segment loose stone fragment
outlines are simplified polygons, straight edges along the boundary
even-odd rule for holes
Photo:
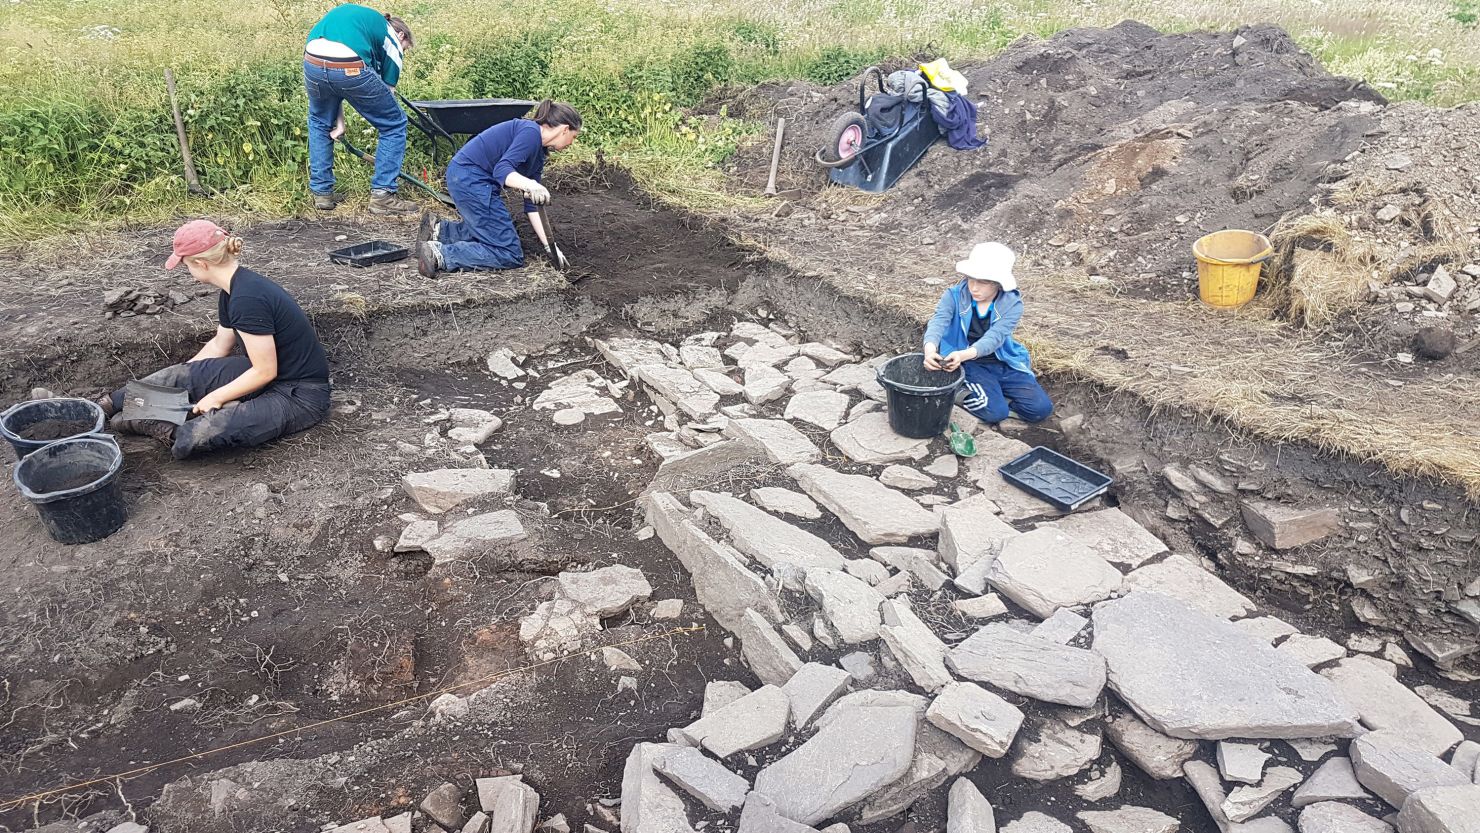
[[[1230,781],[1236,781],[1248,784],[1258,784],[1264,777],[1264,766],[1270,756],[1254,745],[1219,741],[1216,755],[1219,769],[1224,779]]]
[[[814,520],[822,517],[821,510],[811,498],[803,494],[787,489],[776,487],[757,487],[750,492],[751,500],[759,507],[771,513],[786,514],[805,519]]]
[[[558,575],[559,594],[580,605],[593,615],[600,617],[612,617],[624,612],[637,602],[646,601],[652,595],[652,588],[640,570],[619,564],[584,572],[563,572]]]
[[[852,531],[867,544],[903,544],[911,538],[934,534],[938,527],[934,515],[903,494],[885,487],[876,480],[867,476],[842,474],[816,464],[795,464],[787,470],[808,494],[835,514]]]
[[[684,748],[655,760],[654,770],[712,810],[720,812],[727,812],[741,806],[749,789],[747,781],[701,753],[698,749]]]
[[[882,464],[908,460],[920,460],[928,455],[930,439],[917,439],[904,437],[894,432],[889,425],[887,413],[873,412],[865,415],[832,431],[830,437],[834,445],[853,461],[866,464]]]
[[[438,536],[424,543],[422,548],[432,556],[435,563],[443,563],[461,558],[473,557],[524,540],[527,536],[515,510],[500,510],[463,518],[449,523],[443,527]]]
[[[1030,811],[1018,820],[1009,823],[1000,829],[1000,833],[1073,833],[1072,829],[1068,826],[1048,815],[1035,811]]]
[[[816,663],[807,663],[800,668],[781,689],[787,694],[790,704],[790,713],[793,726],[798,730],[805,727],[832,702],[848,690],[852,677],[848,671],[833,666]]]
[[[1068,777],[1082,771],[1101,755],[1102,738],[1099,730],[1087,731],[1072,727],[1052,717],[1038,724],[1038,738],[1018,743],[1013,758],[1011,770],[1017,776],[1037,781],[1049,781]]]
[[[1253,618],[1238,619],[1233,623],[1253,636],[1267,643],[1273,643],[1277,640],[1292,634],[1298,633],[1298,629],[1276,617],[1268,616],[1260,616]]]
[[[945,664],[946,646],[913,611],[908,598],[886,600],[880,607],[882,622],[879,634],[892,653],[916,684],[926,691],[934,691],[952,682],[952,678]]]
[[[821,452],[813,442],[793,426],[784,420],[760,419],[731,419],[725,427],[723,433],[761,450],[771,462],[782,465],[804,462],[813,462],[821,458]]]
[[[779,565],[789,565],[796,568],[823,567],[840,571],[844,565],[844,557],[827,541],[733,497],[712,492],[697,490],[689,494],[691,503],[704,508],[728,531],[735,549],[774,569]]]
[[[481,807],[488,817],[488,833],[527,833],[535,826],[540,804],[540,797],[534,789],[523,783],[521,774],[503,777],[478,779],[475,783]]]
[[[1367,733],[1355,739],[1350,746],[1351,759],[1358,782],[1394,807],[1401,809],[1409,795],[1426,788],[1471,784],[1469,778],[1422,748],[1408,741],[1403,729],[1384,729]]]
[[[830,432],[839,427],[848,408],[850,398],[845,394],[832,390],[816,390],[797,393],[788,401],[784,414],[785,419],[803,422]]]
[[[1092,833],[1176,833],[1180,828],[1179,820],[1149,808],[1127,806],[1115,811],[1086,811],[1078,813],[1077,817],[1086,824]]]
[[[1340,800],[1363,800],[1371,797],[1358,781],[1350,759],[1345,757],[1333,757],[1316,770],[1295,793],[1292,798],[1293,807],[1300,808],[1312,804]]]
[[[668,755],[680,752],[684,747],[671,744],[637,743],[627,758],[624,770],[621,794],[621,828],[624,833],[693,833],[682,798],[660,779],[654,768],[655,764]]]
[[[1362,724],[1371,729],[1400,729],[1408,741],[1436,755],[1444,753],[1464,738],[1460,730],[1400,682],[1385,673],[1367,657],[1352,657],[1322,671],[1322,676],[1331,681],[1342,698],[1358,709]]]
[[[1112,759],[1101,775],[1083,784],[1075,786],[1074,790],[1077,796],[1087,801],[1096,802],[1112,797],[1119,793],[1122,785],[1123,777],[1122,768]]]
[[[1198,744],[1193,741],[1177,739],[1164,735],[1148,726],[1131,712],[1114,712],[1106,722],[1105,731],[1112,744],[1141,769],[1154,778],[1165,780],[1182,777],[1183,767],[1198,751]]]
[[[829,623],[846,643],[855,644],[878,638],[880,622],[879,610],[885,599],[873,587],[843,572],[815,567],[808,567],[805,572],[805,590],[818,603]]]
[[[1335,509],[1323,508],[1296,508],[1266,501],[1244,501],[1242,507],[1243,517],[1253,535],[1266,545],[1281,550],[1293,548],[1324,538],[1337,530],[1340,524],[1339,515]]]
[[[1111,563],[1135,569],[1148,560],[1166,552],[1168,548],[1163,542],[1119,509],[1109,508],[1102,510],[1072,514],[1058,520],[1043,523],[1038,526],[1050,526],[1060,530],[1089,548]]]
[[[935,726],[955,736],[971,747],[992,758],[1000,758],[1006,755],[1024,719],[1022,711],[999,696],[975,684],[958,682],[947,685],[930,705],[925,717]]]
[[[1311,636],[1303,634],[1293,634],[1278,646],[1277,650],[1290,656],[1308,667],[1312,668],[1346,657],[1346,651],[1343,647],[1324,637]]]
[[[1043,527],[1008,540],[986,574],[987,582],[1004,595],[1043,620],[1060,608],[1088,604],[1105,599],[1121,587],[1122,575],[1103,559],[1056,529]]]
[[[992,502],[981,496],[974,496],[939,510],[940,524],[939,551],[941,560],[956,572],[958,585],[968,592],[981,593],[987,571],[998,556],[1006,542],[1019,536],[1019,532],[994,515]]]
[[[988,619],[1007,614],[1007,607],[996,594],[987,594],[976,598],[958,600],[953,603],[953,607],[964,616],[974,619]]]
[[[1069,644],[1089,623],[1088,619],[1066,608],[1061,608],[1031,631],[1031,635],[1062,644]]]
[[[933,488],[936,484],[933,479],[913,468],[901,465],[891,465],[886,467],[879,477],[880,482],[889,487],[904,490],[920,490]]]
[[[1129,588],[1157,593],[1177,599],[1194,608],[1217,618],[1228,619],[1247,615],[1255,610],[1253,602],[1230,587],[1219,578],[1183,556],[1173,555],[1160,562],[1139,568],[1126,577],[1125,582]]]
[[[1428,788],[1415,792],[1404,804],[1398,816],[1398,829],[1404,833],[1477,833],[1480,829],[1480,785]]]
[[[757,791],[749,794],[746,798],[739,822],[738,833],[818,833],[813,827],[795,822],[780,815],[773,800]]]
[[[1392,826],[1381,820],[1373,817],[1352,806],[1329,801],[1306,806],[1299,816],[1299,833],[1392,833]]]
[[[1005,623],[990,623],[951,650],[946,659],[948,667],[964,677],[983,682],[1035,699],[1081,708],[1094,705],[1106,682],[1104,660],[1095,652],[1068,646],[1020,632]]]
[[[422,510],[434,514],[441,514],[463,503],[478,498],[510,495],[514,488],[515,471],[505,469],[475,469],[441,469],[433,471],[407,474],[402,479],[403,488]]]
[[[1241,786],[1231,791],[1223,803],[1223,812],[1230,822],[1237,823],[1246,821],[1254,817],[1276,799],[1281,793],[1300,783],[1303,777],[1299,771],[1288,767],[1273,767],[1266,774],[1262,781],[1257,785]]]
[[[735,632],[741,640],[742,655],[751,669],[763,682],[773,685],[784,685],[803,663],[764,617],[752,610],[746,609],[739,627]]]
[[[711,681],[706,684],[701,712],[701,716],[707,716],[752,692],[744,684],[736,681]]]

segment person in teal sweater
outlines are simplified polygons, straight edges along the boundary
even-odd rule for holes
[[[405,55],[415,45],[410,28],[402,19],[359,5],[345,4],[334,7],[310,31],[305,48],[304,75],[309,105],[308,124],[310,183],[315,209],[333,210],[344,197],[334,190],[333,161],[335,140],[346,132],[342,106],[346,101],[379,132],[369,206],[371,213],[407,216],[419,211],[415,203],[397,198],[397,178],[403,164],[407,137],[407,118],[392,93],[399,80]]]

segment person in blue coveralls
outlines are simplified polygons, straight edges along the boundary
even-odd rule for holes
[[[992,425],[1013,414],[1028,422],[1041,422],[1051,416],[1054,406],[1031,369],[1028,351],[1012,335],[1022,316],[1024,306],[1013,271],[1016,258],[1010,247],[998,242],[977,243],[968,259],[956,263],[963,280],[945,290],[924,335],[924,365],[927,369],[952,371],[962,367],[965,375],[961,405],[974,416]]]
[[[423,213],[418,238],[418,272],[431,279],[438,271],[509,269],[524,266],[524,255],[512,217],[503,200],[502,190],[507,187],[524,193],[524,208],[541,243],[549,246],[535,212],[551,198],[541,181],[547,153],[566,149],[575,141],[583,123],[580,114],[569,104],[543,100],[530,118],[515,119],[489,127],[471,140],[453,157],[446,174],[447,190],[463,220],[438,222],[431,213]]]
[[[315,209],[332,211],[344,197],[334,190],[333,162],[335,141],[346,132],[342,105],[347,102],[379,132],[368,208],[374,214],[413,216],[420,206],[396,196],[398,179],[403,163],[407,138],[407,118],[392,93],[399,80],[405,55],[415,45],[410,28],[402,19],[360,5],[345,4],[334,7],[311,29],[305,46],[304,73],[308,104],[308,130],[310,185]]]

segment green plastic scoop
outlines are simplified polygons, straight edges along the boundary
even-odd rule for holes
[[[951,449],[958,457],[971,458],[977,454],[974,437],[961,429],[953,422],[949,425],[951,433],[949,443]]]

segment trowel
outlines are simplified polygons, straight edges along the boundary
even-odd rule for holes
[[[556,243],[550,221],[546,209],[540,208],[535,211],[541,226],[546,244],[546,249],[552,265],[558,270],[565,271],[569,266],[569,262]]]
[[[950,424],[950,431],[949,446],[958,457],[969,458],[976,456],[976,448],[973,436],[960,428],[954,422]]]
[[[135,380],[125,384],[123,408],[118,417],[122,421],[153,420],[166,421],[178,426],[185,422],[192,408],[187,390]]]

